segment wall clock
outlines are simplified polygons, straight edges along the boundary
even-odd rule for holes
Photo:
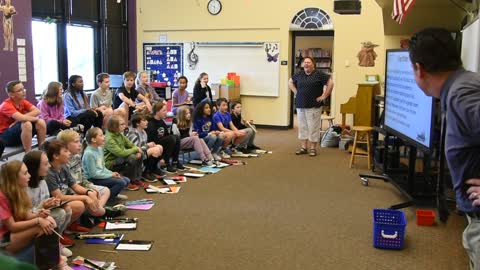
[[[214,15],[218,15],[221,11],[222,9],[222,5],[220,1],[218,0],[210,0],[207,5],[207,8],[210,14]]]

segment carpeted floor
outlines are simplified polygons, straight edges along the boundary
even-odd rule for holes
[[[366,160],[359,161],[356,169],[348,169],[349,154],[337,149],[320,149],[318,157],[295,156],[294,152],[298,146],[296,130],[283,131],[259,130],[257,144],[274,152],[257,158],[246,159],[248,165],[224,168],[221,172],[197,180],[189,178],[178,194],[162,194],[147,195],[144,191],[124,192],[132,199],[151,197],[157,204],[149,211],[129,211],[127,216],[140,218],[137,231],[127,231],[124,239],[155,240],[154,247],[148,252],[121,251],[116,254],[100,252],[101,248],[113,250],[112,246],[98,245],[84,245],[80,240],[72,249],[74,256],[79,255],[89,258],[115,261],[120,269],[324,269],[468,269],[467,258],[461,244],[461,233],[465,225],[465,219],[453,214],[446,225],[440,223],[433,227],[420,227],[416,225],[414,208],[404,209],[408,222],[406,230],[406,245],[403,251],[376,250],[372,245],[372,208],[384,208],[404,200],[389,183],[375,181],[367,188],[360,184],[358,173],[366,170]]]

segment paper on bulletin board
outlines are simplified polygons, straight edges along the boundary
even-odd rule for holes
[[[18,50],[18,55],[25,55],[25,48],[23,47],[18,47],[17,52]]]
[[[25,46],[26,42],[26,40],[21,38],[17,38],[17,46]]]

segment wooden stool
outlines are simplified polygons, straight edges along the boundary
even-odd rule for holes
[[[328,121],[329,125],[329,128],[333,126],[333,121],[335,118],[334,116],[322,115],[321,116],[321,123],[320,130],[324,129],[323,128],[323,122],[324,120]]]
[[[371,164],[372,160],[371,155],[371,133],[373,129],[372,127],[366,126],[353,126],[353,130],[356,131],[355,134],[351,157],[350,162],[350,167],[351,169],[354,162],[355,156],[367,157],[368,159],[368,169],[371,169]],[[360,152],[356,152],[360,149],[357,149],[357,144],[366,144],[367,146],[367,152],[362,151]],[[361,133],[365,133],[366,137],[366,139],[364,140],[360,140],[360,137]]]

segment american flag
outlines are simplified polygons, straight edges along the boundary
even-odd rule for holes
[[[415,0],[392,0],[394,1],[392,13],[392,18],[400,24],[402,24],[405,18],[405,17],[415,3]]]

